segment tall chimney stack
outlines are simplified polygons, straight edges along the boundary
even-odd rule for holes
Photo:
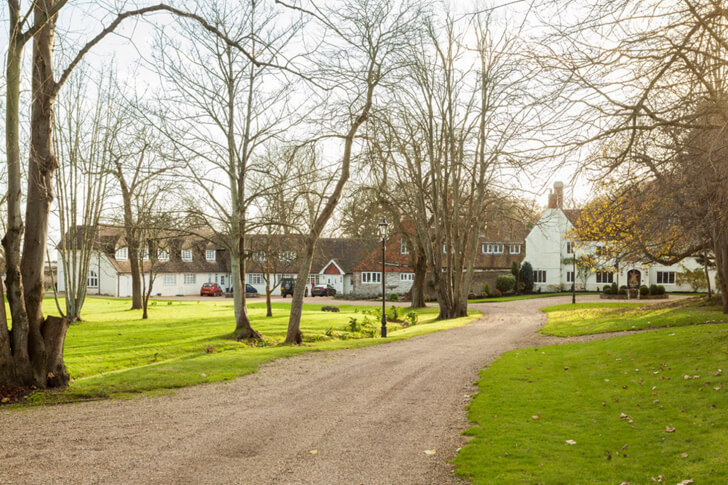
[[[561,209],[563,208],[564,192],[564,185],[562,181],[558,181],[554,183],[555,207]]]

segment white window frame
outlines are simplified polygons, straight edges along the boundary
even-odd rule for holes
[[[572,271],[567,271],[567,275],[566,273],[567,279],[566,277],[567,283],[574,283],[574,272]]]
[[[509,254],[514,255],[521,254],[522,249],[522,245],[520,244],[513,244],[509,245]]]
[[[116,250],[115,255],[115,259],[119,261],[124,261],[128,260],[128,247],[121,247]]]
[[[481,243],[481,250],[482,254],[504,254],[504,244],[494,243]]]
[[[381,284],[382,280],[382,272],[361,272],[361,284]]]
[[[206,261],[211,262],[217,261],[216,260],[216,250],[214,249],[207,249],[205,254],[206,256]]]
[[[566,254],[574,254],[574,243],[571,241],[567,241],[566,244]]]
[[[656,271],[656,278],[657,284],[664,285],[675,285],[676,273],[675,271]]]
[[[161,248],[157,250],[157,259],[160,261],[168,261],[169,259],[169,252],[166,250]]]
[[[297,253],[294,251],[281,251],[278,255],[278,260],[282,262],[291,262],[295,261],[297,257]]]
[[[534,283],[546,283],[547,279],[547,275],[546,270],[534,270]]]
[[[193,260],[193,254],[191,249],[183,249],[180,254],[181,258],[182,261],[187,262],[192,262]]]
[[[260,273],[249,273],[249,283],[252,285],[260,285],[264,284],[263,275]]]
[[[145,247],[139,249],[139,260],[148,261],[149,259],[149,249]]]
[[[194,273],[185,273],[184,276],[184,280],[183,280],[185,285],[191,285],[196,284],[196,274]]]
[[[319,274],[310,274],[308,278],[308,282],[309,286],[311,284],[318,285],[319,283]]]
[[[405,238],[401,238],[400,243],[400,254],[407,255],[405,254],[409,254],[409,249],[407,244],[407,240]]]
[[[176,272],[171,274],[164,274],[163,277],[163,285],[166,286],[175,286],[177,283],[177,276]]]
[[[98,274],[95,270],[91,269],[89,271],[87,283],[87,287],[90,288],[98,288],[99,286],[99,276]]]
[[[595,254],[597,257],[606,257],[607,255],[607,251],[606,246],[601,245],[597,245],[596,247]]]
[[[406,282],[411,281],[413,282],[415,278],[415,273],[400,273],[400,281],[404,281]]]
[[[597,271],[596,274],[596,282],[600,284],[610,283],[610,284],[614,282],[614,272],[604,271]]]

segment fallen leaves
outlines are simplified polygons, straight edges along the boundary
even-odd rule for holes
[[[569,439],[570,440],[566,440],[565,443],[567,445],[575,445],[576,443],[576,441]]]
[[[671,433],[675,432],[676,428],[668,426],[665,427],[665,432],[670,433]]]
[[[532,415],[531,418],[532,420],[536,420],[540,419],[540,417],[537,413],[536,415]]]
[[[430,456],[435,455],[436,453],[436,449],[432,449],[430,450],[424,450],[424,454]]]
[[[316,455],[318,454],[318,450],[314,449],[315,450],[311,450],[308,452],[312,455]]]
[[[679,484],[676,485],[689,485],[694,483],[694,480],[692,479],[687,479],[677,483]]]

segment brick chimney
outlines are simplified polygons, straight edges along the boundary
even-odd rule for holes
[[[554,209],[557,208],[563,208],[564,192],[564,185],[562,181],[558,181],[554,183],[554,189],[549,193],[548,200],[548,208]]]

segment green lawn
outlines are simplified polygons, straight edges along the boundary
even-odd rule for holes
[[[562,296],[568,296],[572,294],[569,292],[556,292],[554,293],[538,293],[523,295],[519,295],[499,297],[469,300],[469,303],[479,303],[502,302],[520,300],[543,298]],[[590,295],[597,295],[597,292],[577,292],[577,296]]]
[[[481,373],[479,394],[469,406],[469,417],[475,425],[466,433],[475,438],[460,451],[455,461],[457,472],[478,484],[582,484],[593,483],[620,484],[677,483],[688,479],[707,484],[728,483],[728,344],[728,323],[666,329],[587,343],[510,351]]]
[[[540,330],[543,334],[559,336],[573,336],[618,331],[681,326],[706,323],[728,322],[728,315],[723,314],[720,307],[702,299],[690,299],[670,303],[642,304],[618,302],[565,304],[543,308],[542,311],[548,314],[548,323]]]
[[[367,317],[377,330],[380,325],[373,314],[377,307],[340,305],[341,313],[321,312],[321,305],[305,305],[301,326],[305,343],[301,347],[280,345],[285,336],[290,303],[273,304],[273,317],[265,318],[265,303],[249,304],[249,312],[254,328],[264,335],[265,341],[255,346],[229,339],[234,327],[232,301],[220,298],[207,301],[155,301],[150,304],[150,320],[142,320],[140,311],[129,311],[129,300],[89,298],[84,308],[83,321],[69,327],[65,349],[65,361],[72,378],[69,388],[64,394],[39,393],[31,396],[31,401],[43,402],[98,397],[180,387],[229,379],[255,372],[260,364],[278,358],[299,354],[303,352],[359,347],[384,342],[379,338],[364,338],[361,332],[351,332],[348,327],[350,318],[356,318],[360,324]],[[471,311],[472,316],[454,320],[436,322],[437,307],[418,310],[419,320],[418,325],[406,328],[390,322],[387,342],[462,325],[476,318],[480,313]],[[45,310],[55,314],[52,300],[46,300]]]

